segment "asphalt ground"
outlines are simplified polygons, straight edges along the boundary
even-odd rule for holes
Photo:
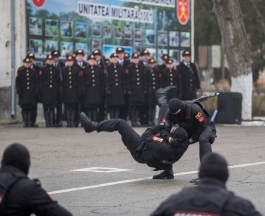
[[[158,172],[152,171],[152,168],[134,161],[126,148],[123,144],[117,132],[109,133],[105,132],[99,133],[95,132],[88,134],[81,128],[45,128],[42,122],[39,128],[22,128],[20,124],[9,126],[0,126],[0,149],[1,155],[6,146],[17,141],[27,146],[31,153],[31,161],[30,178],[40,178],[43,188],[49,192],[51,196],[75,215],[81,216],[94,215],[148,215],[157,208],[159,204],[172,194],[177,192],[186,187],[195,187],[189,181],[196,177],[199,164],[199,148],[198,144],[191,145],[183,157],[174,166],[175,180],[152,180],[151,177]],[[217,137],[212,150],[225,156],[231,166],[229,179],[227,185],[228,189],[245,198],[249,199],[261,213],[265,214],[265,173],[265,138],[264,127],[222,126],[218,125],[217,130]],[[140,134],[144,133],[145,128],[134,129]],[[90,168],[85,171],[72,171],[72,170]]]

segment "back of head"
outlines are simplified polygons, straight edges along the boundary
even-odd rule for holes
[[[178,128],[176,128],[172,133],[171,131],[170,135],[172,138],[176,138],[177,140],[181,142],[185,142],[188,138],[188,135],[185,129],[180,127]]]
[[[175,113],[176,112],[180,109],[181,110],[183,110],[185,105],[184,106],[184,102],[176,98],[171,99],[168,103],[168,107],[171,113]]]
[[[215,178],[225,182],[227,181],[229,175],[228,170],[228,166],[227,162],[224,157],[216,153],[210,153],[203,157],[199,170],[199,177],[201,178],[206,177]]]
[[[30,163],[30,154],[27,148],[21,144],[15,143],[10,145],[4,150],[3,157],[2,156],[1,166],[12,166],[22,171],[27,175],[29,171]]]

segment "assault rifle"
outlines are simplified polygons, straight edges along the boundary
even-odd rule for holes
[[[192,102],[202,102],[207,100],[207,99],[220,95],[218,94],[220,93],[216,92],[215,93],[207,95],[204,95],[199,98],[192,100]]]

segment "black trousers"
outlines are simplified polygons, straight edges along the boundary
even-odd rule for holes
[[[211,145],[214,143],[216,135],[216,131],[215,124],[212,122],[210,122],[206,129],[202,132],[199,138],[199,151],[200,161],[204,156],[204,155],[208,153],[212,153],[212,149]],[[158,120],[158,124],[162,122],[163,118],[165,118],[168,110],[168,104],[162,104],[160,107]]]
[[[121,134],[122,140],[124,144],[130,152],[135,161],[139,163],[145,163],[144,157],[142,153],[143,153],[143,149],[145,145],[142,139],[128,124],[128,123],[121,119],[112,119],[100,122],[97,131],[100,132],[104,131],[109,132],[117,131]]]

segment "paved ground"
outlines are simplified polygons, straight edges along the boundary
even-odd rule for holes
[[[44,188],[51,193],[51,196],[75,215],[81,216],[94,215],[148,215],[164,200],[170,195],[187,186],[192,186],[188,180],[197,176],[196,171],[199,164],[197,143],[191,146],[183,157],[173,168],[176,175],[174,180],[153,180],[149,177],[157,173],[145,165],[138,164],[133,160],[121,141],[118,133],[95,133],[87,134],[80,128],[61,128],[47,129],[41,124],[42,128],[23,128],[19,125],[0,126],[0,153],[9,143],[20,142],[26,145],[31,152],[32,164],[30,172],[30,178],[38,177],[41,181]],[[265,173],[265,138],[264,127],[217,126],[218,137],[213,146],[214,151],[220,153],[226,157],[230,165],[238,165],[247,164],[243,166],[236,166],[230,169],[230,177],[228,183],[228,188],[237,194],[251,200],[261,212],[265,213],[264,203],[265,199]],[[94,169],[102,172],[80,171],[72,171],[70,170],[98,167]],[[122,171],[103,169],[107,168],[126,169]],[[136,128],[137,132],[142,133],[145,128]]]

